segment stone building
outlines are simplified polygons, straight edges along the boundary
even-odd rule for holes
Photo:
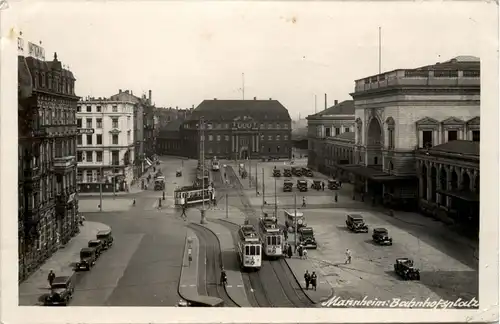
[[[79,98],[75,94],[75,78],[70,70],[62,66],[55,52],[53,60],[48,60],[18,55],[18,202],[19,206],[18,225],[19,281],[24,280],[34,271],[62,245],[78,232],[78,202],[76,198],[76,144],[77,134],[76,109]]]
[[[103,191],[124,191],[131,186],[134,177],[133,170],[133,159],[135,155],[134,130],[134,111],[136,103],[132,101],[116,101],[103,98],[92,98],[88,97],[83,100],[79,101],[77,109],[77,124],[79,131],[77,157],[78,166],[77,179],[79,192],[100,192],[101,183],[104,183]]]
[[[180,129],[184,120],[182,119],[176,119],[169,122],[159,130],[158,141],[158,154],[163,155],[169,155],[184,156],[184,148],[182,144]]]
[[[418,182],[416,166],[415,149],[428,148],[456,140],[469,140],[479,135],[479,129],[475,130],[468,128],[468,123],[480,115],[480,63],[477,57],[460,56],[445,62],[413,69],[400,69],[365,78],[355,81],[355,89],[351,95],[354,100],[356,122],[355,137],[355,165],[348,165],[342,168],[355,176],[356,190],[371,196],[375,202],[384,198],[388,203],[405,205],[416,204],[418,200]]]
[[[255,98],[251,100],[204,100],[192,113],[189,119],[183,123],[181,130],[182,146],[187,157],[194,158],[199,158],[200,136],[199,122],[203,118],[206,126],[204,131],[205,137],[205,158],[215,157],[222,159],[247,159],[266,158],[287,159],[291,158],[292,147],[291,142],[291,118],[286,108],[278,100],[259,100]]]
[[[345,178],[343,169],[338,169],[337,165],[342,164],[354,164],[354,128],[355,112],[353,100],[347,100],[339,103],[336,99],[333,106],[318,113],[307,117],[308,125],[308,166],[313,169],[332,176]]]

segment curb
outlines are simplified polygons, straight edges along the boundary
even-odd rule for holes
[[[198,226],[207,230],[211,232],[217,239],[219,246],[219,248],[222,252],[221,248],[221,246],[219,238],[216,233],[211,230],[210,228],[206,227],[201,224],[195,223],[190,223],[190,224]],[[224,289],[227,295],[236,306],[237,304],[237,307],[241,307],[236,301],[235,302],[229,293],[228,293],[226,285],[224,285]],[[221,265],[225,265],[223,263],[222,253],[219,256]]]

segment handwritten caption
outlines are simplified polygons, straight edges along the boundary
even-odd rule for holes
[[[334,296],[321,304],[324,307],[347,307],[370,308],[413,308],[436,309],[454,309],[479,308],[479,302],[475,297],[470,300],[465,300],[459,297],[457,300],[453,301],[443,299],[435,300],[428,298],[425,300],[417,300],[413,298],[410,300],[406,300],[399,298],[394,298],[386,300],[381,300],[377,298],[369,298],[365,296],[362,300],[356,299],[344,299],[338,296]]]

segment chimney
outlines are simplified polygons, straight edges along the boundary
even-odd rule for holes
[[[129,90],[126,90],[125,93],[128,94],[129,94]]]
[[[272,100],[272,98],[269,98],[269,100]]]
[[[194,103],[192,106],[192,109],[194,109]]]
[[[254,97],[253,100],[256,100],[258,98]]]
[[[326,110],[328,108],[327,105],[327,95],[325,92],[325,96],[324,94],[325,98],[324,109]]]
[[[338,100],[334,100],[334,105],[337,105],[338,104]]]
[[[178,106],[176,106],[177,111],[178,110]]]
[[[131,95],[133,95],[133,91],[132,90],[130,91]]]
[[[149,92],[149,103],[152,104],[152,90],[147,91]]]
[[[217,100],[217,98],[214,98],[214,100]]]
[[[123,93],[122,92],[122,89],[119,89],[119,94]]]

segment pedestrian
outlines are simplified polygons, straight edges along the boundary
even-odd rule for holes
[[[306,207],[306,198],[307,197],[303,196],[302,201],[302,207]]]
[[[213,206],[216,207],[217,207],[217,200],[214,195],[213,200]]]
[[[338,202],[338,195],[336,191],[335,193],[335,197],[334,195],[335,201],[336,202]]]
[[[188,250],[188,266],[190,267],[192,260],[192,252],[190,247]]]
[[[136,205],[136,201],[134,197],[133,201],[132,205],[133,204],[134,207]]]
[[[224,179],[227,179],[227,176],[225,171],[224,174]]]
[[[351,251],[348,249],[346,249],[346,253],[345,251],[346,257],[345,264],[351,264],[352,256]]]
[[[288,241],[288,230],[286,229],[284,229],[284,235],[285,241]]]
[[[325,184],[323,181],[321,183],[322,189],[323,192],[325,188]]]
[[[303,259],[307,259],[307,253],[308,253],[306,248],[304,246],[303,250],[302,255],[303,253]]]
[[[310,289],[309,288],[311,277],[310,273],[306,270],[304,275],[306,290]]]
[[[55,278],[55,274],[52,269],[49,271],[48,278],[47,277],[49,284],[50,288],[52,288],[52,285]]]
[[[299,256],[300,259],[302,259],[303,255],[303,248],[302,244],[299,244],[298,249],[297,247],[297,252]]]
[[[187,218],[187,213],[186,215],[187,208],[187,204],[185,203],[183,204],[182,205],[182,212],[180,216],[185,219]]]
[[[311,279],[310,279],[312,287],[316,292],[317,289],[317,276],[314,270],[311,275]]]
[[[293,252],[292,254],[292,249],[291,245],[288,245],[288,252],[287,250],[288,254],[288,257],[291,258],[292,258]]]

